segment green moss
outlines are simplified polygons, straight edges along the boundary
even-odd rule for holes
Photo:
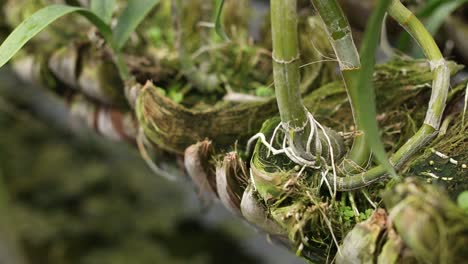
[[[437,185],[442,186],[450,193],[450,197],[455,200],[460,193],[468,189],[468,169],[466,168],[468,157],[468,136],[468,127],[463,127],[460,115],[456,115],[452,122],[453,123],[443,136],[442,134],[435,140],[430,145],[417,159],[407,165],[406,175],[415,175],[427,182]]]
[[[297,253],[310,260],[322,259],[318,262],[325,260],[328,253],[333,254],[336,249],[333,235],[340,242],[347,232],[359,221],[366,219],[371,214],[370,204],[360,195],[356,195],[353,204],[346,193],[339,194],[333,203],[328,189],[321,181],[319,171],[307,168],[299,175],[300,167],[294,163],[284,154],[268,155],[268,148],[258,140],[251,161],[251,178],[262,203],[266,204],[271,216],[279,225],[285,229],[289,239],[296,247]],[[277,117],[267,120],[260,131],[265,134],[265,138],[269,142],[275,128],[281,120]],[[284,136],[280,131],[272,141],[275,148],[281,148]],[[355,215],[353,206],[358,206],[355,210],[360,210],[360,214]]]

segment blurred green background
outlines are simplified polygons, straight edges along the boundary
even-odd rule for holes
[[[285,250],[267,244],[265,237],[218,205],[201,205],[195,190],[188,181],[169,182],[152,174],[133,148],[125,144],[117,144],[69,125],[64,107],[54,97],[34,87],[30,87],[18,81],[8,71],[2,70],[0,76],[0,264],[30,263],[48,263],[52,264],[73,263],[93,264],[146,263],[302,263]]]

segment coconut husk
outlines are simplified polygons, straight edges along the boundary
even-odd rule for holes
[[[204,140],[188,147],[185,151],[184,156],[184,165],[187,172],[198,189],[200,194],[207,197],[205,199],[213,199],[218,196],[216,185],[215,166],[211,162],[212,157],[214,153],[212,142],[208,140]]]
[[[375,259],[375,255],[379,253],[379,241],[383,232],[385,232],[387,221],[387,216],[385,210],[381,209],[377,209],[369,219],[356,225],[346,236],[341,247],[336,259],[337,264],[347,263],[348,264],[373,264]]]
[[[205,110],[192,110],[174,102],[157,89],[151,82],[147,82],[140,92],[138,97],[136,110],[139,121],[149,139],[159,147],[165,150],[175,153],[182,153],[190,145],[207,138],[213,139],[214,146],[218,148],[226,147],[232,145],[236,139],[243,142],[258,130],[264,120],[268,117],[274,115],[276,111],[274,101],[247,103],[242,104],[228,103],[211,107]]]
[[[238,152],[233,151],[226,154],[221,164],[218,165],[216,169],[216,184],[219,197],[222,203],[232,212],[238,215],[241,215],[241,211],[240,206],[241,202],[241,198],[247,186],[248,178],[249,180],[247,169],[244,163],[237,153]]]
[[[462,208],[458,207],[451,201],[443,190],[435,186],[410,178],[404,182],[396,186],[384,194],[384,201],[385,205],[389,211],[389,220],[404,243],[418,261],[422,263],[463,263],[468,257],[466,246],[468,243],[468,214]]]
[[[269,214],[267,207],[262,203],[261,198],[258,197],[252,185],[249,185],[244,192],[242,198],[240,206],[242,214],[248,222],[253,224],[261,229],[271,235],[285,235],[286,231],[279,225],[273,220]]]

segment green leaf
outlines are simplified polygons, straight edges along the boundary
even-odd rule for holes
[[[255,90],[255,95],[258,96],[263,97],[267,97],[274,96],[274,94],[275,94],[273,89],[269,87],[265,86],[258,86]]]
[[[356,90],[360,96],[358,98],[356,110],[358,115],[362,117],[362,128],[365,134],[365,138],[368,144],[371,148],[377,160],[392,176],[396,176],[396,173],[393,167],[388,160],[383,143],[380,137],[378,126],[376,119],[377,114],[374,89],[372,81],[375,64],[375,56],[379,42],[380,36],[380,32],[386,11],[390,3],[390,0],[380,0],[367,25],[367,29],[365,33],[361,50],[361,70],[357,78],[357,82],[353,82],[357,85]]]
[[[215,0],[216,7],[215,8],[215,30],[218,35],[224,40],[226,41],[230,41],[229,37],[227,35],[224,30],[222,26],[221,15],[222,17],[222,12],[224,4],[224,0]]]
[[[446,1],[447,0],[429,0],[421,9],[416,11],[416,16],[420,18],[426,17],[433,13],[438,7]],[[412,39],[410,35],[405,31],[403,31],[400,35],[397,45],[397,48],[402,51],[409,51],[413,48],[414,51],[414,47],[411,45],[413,44],[411,41]]]
[[[431,35],[435,35],[447,17],[451,14],[462,5],[466,3],[468,3],[468,0],[457,0],[453,1],[448,1],[441,5],[431,13],[427,20],[425,24],[427,29],[431,34]]]
[[[169,92],[168,97],[172,99],[175,103],[180,103],[182,102],[184,98],[184,94],[181,93],[177,91],[172,90],[170,91]]]
[[[68,14],[76,12],[85,17],[99,29],[103,37],[110,45],[114,47],[112,39],[112,33],[110,28],[105,24],[106,23],[88,9],[77,7],[62,5],[50,5],[39,10],[22,22],[7,38],[0,47],[0,67],[7,63],[26,43],[50,24],[60,18]]]
[[[424,7],[416,13],[416,17],[425,18],[424,24],[431,35],[435,35],[447,17],[456,10],[464,4],[468,2],[468,0],[455,0],[451,1],[443,0],[431,0],[433,1],[428,1]],[[398,43],[398,48],[403,51],[407,50],[411,47],[413,48],[411,52],[413,57],[418,58],[424,57],[421,50],[414,46],[411,46],[411,38],[409,34],[405,32],[403,32]]]
[[[98,16],[107,24],[109,24],[112,18],[112,16],[115,4],[115,0],[91,0],[90,7],[91,11],[92,11]]]
[[[447,17],[462,5],[468,2],[468,0],[443,1],[442,1],[438,0],[439,5],[434,5],[434,7],[424,11],[428,12],[422,12],[423,16],[428,16],[424,23],[426,28],[433,37],[438,31],[444,22]],[[424,55],[421,49],[414,45],[413,49],[412,56],[416,58],[422,58]]]
[[[118,50],[122,49],[125,44],[129,38],[131,34],[138,26],[143,20],[146,16],[153,8],[157,4],[161,1],[158,0],[132,0],[134,1],[129,1],[127,6],[119,18],[116,26],[114,30],[114,39],[117,46]]]
[[[421,17],[426,17],[433,13],[437,8],[445,2],[447,1],[445,0],[433,0],[426,2],[426,4],[422,6],[422,8],[416,12],[416,16]]]
[[[344,215],[349,218],[353,217],[354,215],[354,211],[353,213],[352,209],[350,209],[346,208],[349,210],[344,211]]]

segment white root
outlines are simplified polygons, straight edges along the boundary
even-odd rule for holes
[[[276,128],[275,128],[272,136],[270,140],[270,144],[272,147],[274,139],[276,135],[276,134],[281,127],[281,123],[279,123]],[[268,149],[267,157],[269,157],[270,153],[270,149]]]
[[[371,205],[374,209],[377,209],[377,206],[375,202],[373,201],[372,200],[367,192],[368,191],[362,190],[361,191],[361,192],[364,196],[366,199]]]
[[[301,175],[306,168],[320,170],[321,178],[320,186],[325,183],[334,201],[337,191],[337,172],[334,157],[334,152],[330,138],[325,128],[318,122],[314,118],[312,114],[308,112],[307,117],[310,124],[310,133],[308,137],[306,149],[306,155],[312,157],[312,159],[305,159],[294,146],[292,140],[288,137],[287,126],[281,123],[276,126],[269,141],[268,142],[264,134],[260,132],[250,138],[247,144],[247,152],[251,153],[254,142],[259,139],[264,146],[268,149],[267,157],[271,154],[275,155],[284,154],[291,160],[302,167],[302,168],[298,174]],[[329,156],[331,163],[329,166],[326,161],[322,154],[323,147],[319,137],[319,133],[321,130],[326,140]],[[274,139],[279,131],[284,132],[284,138],[280,149],[275,148],[273,145]],[[326,176],[331,170],[333,173],[333,188]],[[313,153],[311,149],[312,145],[314,149]]]
[[[331,162],[331,166],[333,171],[334,189],[333,194],[332,193],[333,200],[335,199],[337,190],[337,182],[336,184],[337,177],[336,168],[334,160],[334,157],[333,148],[331,144],[331,141],[323,126],[321,124],[314,120],[312,114],[309,113],[309,118],[313,119],[316,123],[322,130],[327,141],[329,148],[329,153]]]

